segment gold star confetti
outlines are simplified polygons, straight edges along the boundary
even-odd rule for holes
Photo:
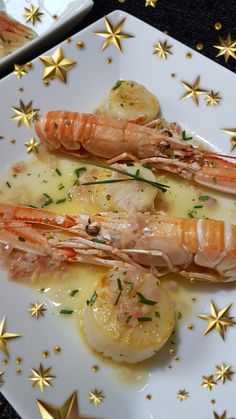
[[[229,33],[226,39],[224,39],[219,36],[220,45],[214,45],[214,48],[218,49],[219,51],[215,57],[224,56],[225,62],[227,62],[230,56],[231,57],[234,59],[236,59],[236,53],[235,55],[236,49],[236,40],[234,40],[232,39],[230,34]]]
[[[215,412],[214,413],[214,419],[227,419],[226,416],[227,413],[226,410],[225,410],[222,415],[220,415]]]
[[[6,331],[6,317],[5,315],[0,324],[0,348],[7,357],[9,357],[8,340],[14,339],[20,337],[24,335],[20,334],[10,333]]]
[[[207,106],[213,106],[211,107],[217,106],[222,98],[219,96],[219,92],[215,92],[212,90],[208,92],[207,92],[205,96],[205,99],[207,103]]]
[[[40,143],[36,141],[34,137],[32,137],[29,141],[24,143],[24,144],[27,148],[27,153],[29,153],[33,151],[34,152],[38,152],[38,148],[40,144]]]
[[[186,100],[184,99],[192,98],[193,102],[198,106],[199,102],[198,100],[198,96],[205,93],[207,91],[199,87],[200,77],[199,75],[194,82],[193,85],[190,85],[189,83],[182,81],[181,82],[187,91],[186,93],[182,95],[181,100]]]
[[[224,341],[224,335],[226,328],[230,326],[234,326],[236,323],[233,319],[233,317],[228,316],[230,308],[231,308],[232,304],[227,305],[226,307],[218,311],[213,301],[211,301],[211,314],[205,315],[206,314],[198,315],[198,317],[209,322],[208,326],[205,330],[203,335],[207,334],[214,329],[216,329]]]
[[[78,41],[76,44],[79,49],[83,49],[85,45],[83,41]]]
[[[158,57],[158,58],[162,58],[167,59],[168,55],[173,53],[169,50],[173,47],[170,44],[169,46],[166,39],[164,42],[162,42],[158,41],[158,43],[154,45],[154,53],[152,53]]]
[[[121,47],[120,39],[131,38],[133,38],[133,36],[129,34],[123,33],[121,31],[123,26],[126,19],[127,18],[124,18],[114,27],[107,17],[105,16],[104,18],[106,27],[106,31],[100,32],[94,32],[95,35],[103,37],[105,39],[102,46],[101,51],[104,51],[108,46],[113,45],[114,45],[119,52],[122,52],[122,45]]]
[[[1,372],[0,370],[0,388],[3,386],[4,382],[3,378],[4,372]]]
[[[27,128],[30,128],[31,122],[34,122],[38,117],[38,113],[39,109],[33,109],[32,106],[33,101],[29,102],[26,106],[22,100],[20,100],[20,106],[18,107],[12,107],[12,109],[15,113],[15,115],[11,117],[13,120],[18,121],[18,127],[19,127],[24,124],[25,124]]]
[[[43,75],[43,80],[52,79],[56,78],[60,80],[65,83],[66,83],[67,79],[67,72],[72,66],[76,64],[76,62],[70,59],[65,57],[61,48],[60,47],[56,49],[56,50],[52,56],[41,56],[40,58],[44,65],[45,65],[45,69]]]
[[[46,308],[44,308],[44,303],[39,303],[37,300],[35,304],[31,303],[31,308],[27,310],[31,313],[32,318],[33,317],[36,317],[37,320],[40,317],[44,317],[44,313],[46,310]]]
[[[189,397],[189,393],[185,390],[179,390],[178,395],[177,393],[177,397],[182,403],[182,401],[186,401]]]
[[[90,403],[92,403],[96,406],[97,406],[103,402],[103,400],[105,397],[102,391],[100,391],[96,389],[95,390],[90,392],[88,397],[90,401]]]
[[[41,17],[43,14],[40,10],[40,8],[31,4],[29,8],[25,7],[24,6],[25,12],[23,15],[26,19],[25,22],[30,22],[34,25],[37,22],[41,22]]]
[[[53,405],[37,399],[37,403],[41,416],[42,419],[93,419],[91,418],[85,417],[80,415],[79,410],[77,395],[77,392],[74,392],[66,401],[61,407],[57,407]]]
[[[217,378],[216,377],[217,382],[219,380],[221,380],[223,384],[228,380],[231,381],[231,377],[234,373],[231,368],[232,368],[230,365],[226,366],[223,362],[220,366],[216,365],[216,370],[214,373]]]
[[[43,365],[40,362],[40,365],[38,369],[35,369],[31,368],[32,375],[29,378],[29,380],[33,382],[32,388],[33,386],[34,388],[37,384],[39,387],[41,392],[45,391],[44,390],[44,387],[52,387],[51,380],[56,377],[52,375],[51,374],[51,367],[44,369]]]
[[[21,79],[26,73],[27,75],[27,70],[26,70],[24,65],[22,65],[14,64],[14,69],[13,74],[17,76],[19,78],[17,79]]]
[[[203,376],[203,380],[201,386],[204,388],[208,389],[210,392],[217,384],[214,380],[214,379],[213,375],[209,376]]]
[[[151,7],[155,8],[157,4],[157,0],[146,0],[145,7],[151,6]]]

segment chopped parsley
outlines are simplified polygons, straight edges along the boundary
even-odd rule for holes
[[[185,129],[182,133],[182,137],[180,138],[184,141],[187,141],[192,139],[194,137],[187,137],[186,134]]]
[[[120,278],[118,278],[117,281],[118,286],[119,290],[120,290],[124,289],[122,288],[122,284]]]
[[[96,239],[97,238],[92,238],[91,241],[94,242],[101,244],[105,244],[106,242],[104,240]]]
[[[70,190],[67,195],[68,196],[68,200],[71,201],[73,197],[72,193]]]
[[[160,318],[160,312],[158,311],[155,312],[155,317]]]
[[[121,289],[118,293],[117,297],[115,301],[114,305],[117,305],[122,293],[122,291]]]
[[[75,289],[71,291],[70,294],[71,297],[73,297],[80,291],[77,289]]]
[[[53,202],[53,199],[49,197],[44,203],[42,206],[42,208],[44,208],[49,205]],[[45,193],[44,195],[46,195]]]
[[[153,305],[157,304],[157,301],[150,300],[145,298],[143,294],[140,292],[136,292],[136,295],[140,298],[139,302],[143,304],[149,305]]]
[[[79,179],[81,174],[86,171],[87,171],[87,168],[85,167],[81,167],[76,169],[74,170],[76,171],[74,171],[78,179]]]
[[[200,195],[198,199],[201,201],[206,201],[210,198],[209,197],[208,195],[201,195],[201,197]]]
[[[58,186],[58,189],[61,190],[65,188],[65,187],[61,182]]]
[[[56,204],[64,203],[66,200],[66,198],[63,198],[58,200],[57,199]]]
[[[177,316],[179,321],[182,317],[182,313],[180,312],[178,312],[178,315]]]
[[[56,167],[55,172],[59,175],[57,176],[61,176],[61,173],[59,169],[57,168]]]
[[[91,305],[91,307],[94,303],[97,297],[97,294],[95,290],[94,292],[90,298],[89,297],[89,301],[88,299],[86,303],[88,305]]]
[[[62,309],[60,312],[60,314],[71,315],[74,311],[75,310],[66,309]]]
[[[18,240],[22,242],[25,242],[25,238],[22,236],[18,236]]]
[[[139,317],[136,319],[140,322],[143,322],[152,321],[152,318],[150,317]]]
[[[7,180],[6,185],[9,187],[7,188],[11,188],[11,185]]]
[[[118,80],[115,84],[112,89],[113,91],[117,89],[121,86],[122,82],[122,80]]]

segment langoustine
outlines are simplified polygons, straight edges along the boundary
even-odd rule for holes
[[[226,222],[207,219],[185,219],[165,216],[161,214],[137,213],[133,214],[123,213],[100,213],[92,216],[78,215],[73,217],[55,215],[47,211],[28,208],[12,207],[8,205],[0,204],[0,242],[6,245],[10,245],[14,248],[40,255],[49,256],[55,254],[64,261],[86,263],[113,267],[120,263],[125,263],[129,266],[134,266],[143,269],[155,268],[157,276],[161,276],[169,272],[177,273],[184,277],[213,282],[227,282],[236,280],[236,226]],[[40,231],[37,227],[42,224],[48,231]],[[66,237],[60,237],[60,232],[66,232]],[[31,236],[33,236],[33,246],[31,251]],[[32,234],[28,232],[32,229]]]
[[[215,153],[201,150],[197,146],[190,145],[176,136],[164,135],[154,128],[155,122],[144,126],[128,121],[108,118],[101,115],[97,115],[64,111],[50,111],[41,116],[35,125],[36,132],[40,140],[51,150],[58,150],[82,157],[85,151],[101,158],[109,159],[109,163],[128,160],[139,161],[143,164],[150,164],[153,168],[175,173],[183,177],[214,189],[234,194],[236,193],[236,175],[235,164]]]

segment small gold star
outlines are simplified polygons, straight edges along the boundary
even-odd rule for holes
[[[24,144],[27,148],[27,153],[29,153],[33,151],[34,152],[38,152],[38,148],[40,144],[40,143],[36,141],[34,137],[32,137],[29,141],[24,143]]]
[[[105,397],[102,391],[100,391],[96,389],[93,392],[92,390],[89,394],[89,399],[91,404],[92,403],[96,406],[97,406],[103,402],[103,400]]]
[[[25,7],[24,6],[25,12],[23,15],[26,19],[25,22],[30,22],[34,25],[37,22],[41,22],[41,17],[43,14],[40,10],[40,8],[31,4],[29,8]]]
[[[236,40],[231,39],[231,35],[229,33],[226,39],[224,39],[219,36],[220,45],[214,45],[214,48],[218,49],[219,51],[215,57],[224,56],[225,62],[227,62],[230,56],[231,57],[234,59],[236,59],[236,53],[235,55],[236,49]]]
[[[14,64],[14,69],[13,74],[14,74],[19,78],[17,79],[21,79],[26,73],[27,75],[27,70],[26,70],[24,65],[22,65]]]
[[[32,375],[29,378],[29,380],[33,382],[32,388],[33,386],[34,388],[37,384],[39,387],[41,392],[45,391],[44,390],[44,387],[52,387],[52,384],[49,382],[56,377],[50,374],[51,370],[51,367],[46,369],[44,369],[42,364],[40,363],[38,370],[36,369],[31,368]]]
[[[234,373],[231,368],[232,368],[230,365],[226,366],[223,362],[220,366],[216,365],[216,370],[214,373],[216,376],[217,377],[216,380],[221,380],[223,384],[228,380],[231,381],[231,377]]]
[[[192,98],[193,102],[198,106],[199,102],[198,100],[198,96],[205,93],[207,91],[199,87],[200,77],[199,75],[194,82],[193,85],[190,85],[189,83],[182,81],[181,82],[187,91],[180,99],[182,100],[190,98]]]
[[[208,92],[207,92],[205,96],[205,99],[207,103],[207,106],[213,106],[211,107],[217,106],[222,98],[219,96],[219,92],[215,92],[212,90]]]
[[[114,45],[119,52],[122,52],[122,47],[120,41],[120,39],[131,38],[133,38],[133,36],[129,34],[123,33],[121,31],[123,26],[126,19],[127,18],[124,18],[114,27],[107,17],[105,16],[104,18],[106,27],[106,31],[100,32],[94,32],[95,35],[100,36],[104,38],[106,38],[103,43],[101,50],[102,51],[104,51],[108,46],[113,45]]]
[[[77,392],[74,392],[66,401],[61,407],[57,407],[53,405],[37,399],[37,403],[42,419],[91,419],[93,418],[85,417],[80,415],[79,410],[77,395]]]
[[[14,120],[18,121],[18,127],[22,125],[23,124],[25,124],[27,128],[30,128],[31,122],[34,122],[38,117],[38,113],[39,109],[33,109],[32,106],[33,101],[29,102],[26,106],[22,100],[20,100],[20,106],[18,107],[12,107],[12,109],[15,113],[15,115],[11,117]]]
[[[39,303],[37,300],[35,304],[31,303],[31,308],[28,309],[28,310],[31,314],[32,317],[36,317],[37,320],[40,317],[44,317],[44,313],[46,310],[46,308],[44,308],[44,303]]]
[[[76,62],[70,59],[65,57],[61,48],[60,47],[56,49],[56,50],[52,56],[43,56],[39,57],[43,63],[45,67],[45,69],[43,75],[43,80],[52,79],[56,78],[60,80],[65,83],[66,83],[67,79],[67,72],[72,66],[76,64]]]
[[[1,372],[0,370],[0,388],[3,386],[4,382],[3,378],[4,372]]]
[[[6,319],[5,315],[0,324],[0,348],[7,357],[9,357],[8,342],[8,340],[14,339],[20,337],[24,335],[20,334],[10,333],[6,332]]]
[[[186,401],[189,397],[189,393],[185,390],[179,390],[178,395],[177,393],[177,397],[182,403],[182,401]]]
[[[166,39],[164,42],[160,42],[160,40],[158,43],[154,45],[154,52],[153,54],[160,58],[162,58],[167,59],[168,55],[173,53],[169,50],[173,47],[170,44],[169,46]]]
[[[213,389],[216,384],[217,386],[217,384],[214,380],[214,379],[213,375],[209,376],[203,376],[203,380],[201,385],[203,388],[207,388],[210,392]]]
[[[226,417],[227,411],[225,410],[222,415],[218,415],[214,410],[214,419],[228,419]]]
[[[146,0],[145,7],[151,6],[151,7],[155,8],[157,4],[157,0]]]
[[[214,329],[216,329],[224,341],[224,334],[227,327],[236,325],[236,323],[233,319],[233,317],[228,316],[230,308],[231,308],[232,304],[227,305],[226,307],[218,311],[213,301],[211,301],[211,314],[205,315],[207,314],[198,315],[198,317],[209,322],[208,326],[205,330],[203,335],[205,335]]]

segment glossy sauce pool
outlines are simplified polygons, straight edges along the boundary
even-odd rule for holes
[[[11,168],[0,184],[0,202],[41,207],[43,202],[49,202],[45,209],[60,214],[74,214],[78,213],[91,214],[104,210],[93,201],[93,185],[81,191],[76,170],[84,166],[78,160],[65,157],[61,155],[57,157],[47,154],[42,158],[36,158],[31,161]],[[80,314],[84,304],[94,291],[96,282],[106,272],[106,268],[76,264],[56,273],[43,273],[33,281],[28,279],[25,283],[37,289],[54,315],[63,316],[68,316],[70,321],[76,322],[78,329],[83,334],[80,327]],[[157,175],[157,181],[171,186],[165,194],[159,192],[155,202],[156,210],[165,211],[168,215],[180,217],[207,217],[231,222],[236,219],[236,209],[235,200],[229,195],[214,191],[199,185],[193,184],[179,177],[168,174]],[[169,292],[175,308],[177,325],[185,327],[189,320],[194,302],[191,296],[221,286],[202,282],[192,283],[175,275],[167,275],[160,280]],[[127,383],[144,382],[149,368],[157,360],[153,359],[131,367],[126,365],[118,365],[102,358],[102,362],[106,361],[119,379]],[[199,196],[207,196],[217,199],[212,208],[208,208],[207,201],[199,200]],[[89,165],[86,172],[86,176],[90,174],[95,177],[96,169]],[[61,310],[73,311],[73,314],[60,314]],[[174,335],[170,340],[172,344],[175,339]]]

